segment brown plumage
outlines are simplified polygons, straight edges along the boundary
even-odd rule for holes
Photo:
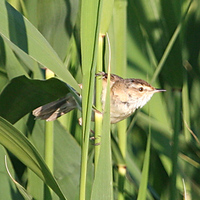
[[[145,81],[141,79],[124,79],[116,75],[112,74],[110,76],[110,123],[116,123],[128,117],[135,112],[136,109],[140,108],[146,104],[150,100],[154,93],[159,92],[166,91],[155,88]],[[66,113],[76,108],[77,106],[76,102],[70,93],[64,97],[48,104],[41,106],[33,111],[33,115],[37,118],[42,119],[48,121],[52,121],[56,119]],[[103,85],[101,102],[102,100],[102,106],[104,109],[105,103],[106,94],[107,80],[107,73],[101,72],[95,75],[102,78],[102,85]]]

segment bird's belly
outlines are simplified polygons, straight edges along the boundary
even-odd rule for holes
[[[121,102],[120,104],[114,104],[115,106],[110,105],[110,119],[111,123],[116,123],[130,116],[135,111],[135,107],[134,106],[129,104],[130,103],[125,103]]]

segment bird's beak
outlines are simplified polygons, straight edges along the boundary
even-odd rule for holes
[[[165,92],[167,90],[161,89],[155,89],[154,93],[155,92]]]

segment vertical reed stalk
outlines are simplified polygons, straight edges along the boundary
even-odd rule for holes
[[[54,150],[54,122],[46,122],[45,125],[45,151],[44,153],[45,161],[48,167],[53,174],[53,170]],[[51,189],[49,194],[49,190],[47,186],[45,186],[44,189],[44,197],[47,198],[52,194],[52,190]],[[48,79],[52,77],[54,77],[54,73],[51,71],[47,69],[46,70],[46,79]]]
[[[100,112],[97,112],[95,112],[95,148],[95,164],[94,162],[95,169],[95,173],[96,173],[98,162],[99,155],[100,151],[100,145],[99,145],[101,140],[102,124],[102,114],[100,113],[101,111],[102,113],[101,98],[102,85],[102,81],[100,78],[96,78],[96,107],[98,111]],[[103,65],[103,43],[104,39],[103,35],[99,35],[98,55],[97,60],[97,67],[96,69],[97,73],[101,71],[102,71]]]
[[[177,90],[174,91],[175,106],[174,121],[174,133],[173,138],[172,155],[172,169],[171,182],[170,186],[172,187],[170,188],[171,194],[171,200],[176,200],[177,198],[177,185],[176,187],[177,182],[178,166],[178,161],[179,143],[179,134],[180,130],[181,114],[181,91]]]
[[[82,93],[82,120],[83,124],[82,129],[82,147],[81,164],[80,187],[80,200],[85,200],[86,197],[87,166],[88,159],[89,137],[91,128],[92,106],[93,104],[94,88],[95,72],[97,60],[98,44],[99,30],[99,26],[101,14],[102,1],[98,0],[91,1],[87,0],[81,0],[81,28],[80,32],[81,40],[81,45],[82,67],[83,78],[82,81],[83,86]]]
[[[115,52],[114,50],[115,56],[115,73],[122,76],[123,77],[125,77],[126,73],[126,39],[127,19],[127,15],[126,11],[127,3],[125,0],[117,0],[119,1],[115,1],[114,11],[114,15],[113,19],[114,23],[114,27],[115,47]],[[127,124],[127,120],[122,120],[124,121],[119,122],[117,126],[118,129],[119,145],[122,155],[125,160],[126,157],[126,140],[127,136],[126,132]],[[122,164],[118,166],[119,177],[118,182],[118,189],[119,193],[118,194],[118,198],[119,200],[123,200],[124,198],[123,192],[124,190],[124,186],[126,171],[126,165]]]

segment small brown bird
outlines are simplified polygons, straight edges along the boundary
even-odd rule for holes
[[[161,92],[167,90],[159,89],[155,88],[145,81],[140,79],[134,79],[132,78],[128,79],[124,79],[116,75],[112,74],[110,76],[110,123],[116,123],[128,117],[135,112],[135,110],[142,107],[150,100],[154,93]],[[71,93],[69,93],[64,97],[55,101],[39,107],[33,110],[33,114],[36,118],[42,119],[48,121],[52,121],[74,109],[77,108],[76,102]],[[101,100],[103,109],[104,108],[106,95],[107,79],[108,74],[104,72],[101,72],[95,75],[97,76],[101,76],[103,81],[102,96]]]

